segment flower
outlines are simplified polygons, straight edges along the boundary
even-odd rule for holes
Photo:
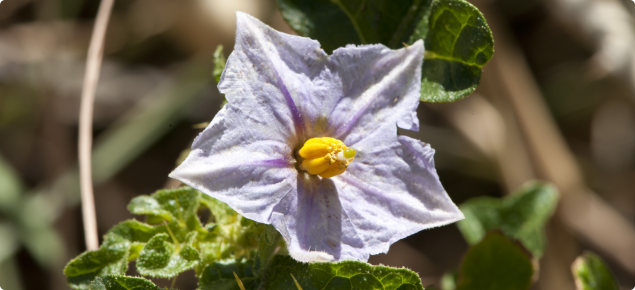
[[[336,50],[329,57],[317,41],[276,31],[249,15],[237,12],[236,42],[218,86],[228,101],[208,126],[194,141],[190,155],[169,175],[229,205],[243,216],[261,223],[272,224],[282,235],[293,258],[305,262],[355,260],[367,261],[369,255],[387,252],[391,244],[418,231],[447,224],[462,219],[464,215],[452,202],[443,188],[434,167],[433,150],[429,145],[405,136],[397,136],[397,127],[417,131],[419,126],[416,111],[419,99],[423,45],[422,40],[400,50],[392,50],[382,45],[350,45]]]

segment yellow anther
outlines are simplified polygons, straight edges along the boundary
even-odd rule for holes
[[[312,159],[306,159],[302,162],[302,166],[305,170],[311,174],[317,175],[318,174],[328,169],[331,164],[331,160],[328,155],[326,156],[320,157]]]
[[[313,138],[306,141],[303,147],[299,150],[298,154],[304,159],[301,164],[301,168],[311,174],[320,176],[324,178],[329,178],[343,173],[347,168],[349,163],[353,161],[356,152],[354,149],[346,147],[342,141],[328,137],[323,137],[319,138]]]

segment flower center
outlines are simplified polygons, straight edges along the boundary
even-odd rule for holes
[[[343,142],[337,139],[326,137],[319,138],[314,138],[307,140],[302,148],[298,152],[300,156],[304,159],[301,164],[300,168],[307,171],[309,174],[318,175],[324,178],[329,178],[343,173],[347,168],[349,163],[353,161],[356,151],[352,148],[345,146]]]

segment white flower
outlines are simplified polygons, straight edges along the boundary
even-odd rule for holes
[[[391,50],[382,45],[349,46],[335,50],[331,56],[324,53],[317,41],[276,31],[247,14],[237,13],[236,43],[219,84],[220,91],[226,95],[228,102],[205,130],[195,139],[190,155],[170,176],[226,203],[244,216],[259,222],[274,225],[286,241],[290,255],[297,260],[308,262],[350,260],[367,260],[370,254],[386,253],[393,242],[422,230],[447,224],[462,219],[463,215],[450,199],[438,179],[433,160],[434,151],[429,145],[405,136],[397,136],[397,127],[410,130],[418,130],[417,108],[419,100],[423,43],[419,41],[406,48]]]

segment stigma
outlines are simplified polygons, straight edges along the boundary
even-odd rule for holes
[[[298,152],[300,156],[304,159],[299,167],[313,175],[318,175],[323,178],[328,178],[336,176],[343,173],[354,159],[356,152],[353,148],[348,147],[341,141],[334,138],[324,137],[308,139],[303,146]]]

